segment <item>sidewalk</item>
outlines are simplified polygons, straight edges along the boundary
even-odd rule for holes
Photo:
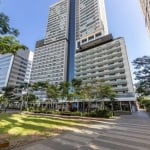
[[[12,150],[150,150],[150,142],[149,144],[150,136],[150,121],[149,114],[142,110],[141,111],[134,113],[131,115],[121,116],[119,119],[115,120],[100,120],[95,123],[91,124],[90,124],[86,127],[84,127],[75,131],[68,132],[64,134],[59,135],[55,137],[43,140],[21,147]]]

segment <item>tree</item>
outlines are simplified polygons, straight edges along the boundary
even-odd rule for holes
[[[113,102],[116,96],[116,94],[113,89],[110,85],[107,85],[103,82],[101,82],[97,87],[97,97],[101,99],[102,101],[102,109],[104,109],[105,108],[104,101],[107,97],[111,102]]]
[[[79,100],[80,95],[81,91],[82,81],[81,79],[75,79],[75,78],[71,81],[72,91],[74,93],[70,93],[70,98],[74,98],[72,99],[74,100],[75,99]],[[77,102],[77,111],[79,108],[79,102]],[[73,97],[71,97],[71,96],[72,96]]]
[[[5,13],[0,13],[0,36],[1,34],[0,39],[0,54],[3,54],[10,53],[14,55],[16,54],[18,50],[23,50],[27,49],[27,47],[21,44],[20,43],[16,38],[17,37],[14,37],[19,35],[19,31],[18,30],[11,27],[10,28],[9,21],[9,17],[4,14]]]
[[[14,88],[16,87],[12,86],[7,86],[9,87],[6,87],[2,89],[4,92],[4,96],[9,100],[13,99],[14,96],[15,98],[14,93]]]
[[[48,87],[48,82],[36,82],[38,83],[33,83],[31,86],[33,90],[37,91],[38,90],[46,90]]]
[[[62,82],[59,84],[59,88],[58,88],[60,95],[59,96],[61,97],[62,101],[66,100],[67,102],[69,94],[70,84],[69,82]],[[63,107],[62,110],[63,112]]]
[[[58,89],[56,85],[51,85],[53,84],[49,85],[48,84],[47,92],[48,98],[49,98],[51,102],[51,106],[52,106],[54,101],[58,98],[58,93],[59,95],[58,90]]]
[[[29,95],[28,93],[28,101],[26,98],[27,104],[27,108],[28,108],[30,103],[33,104],[35,104],[36,100],[36,96],[35,95],[30,93]]]
[[[3,35],[7,34],[11,34],[15,36],[18,36],[19,35],[19,31],[17,29],[10,27],[9,22],[9,17],[3,13],[0,13],[0,34]]]
[[[137,92],[139,92],[146,95],[150,94],[150,56],[142,56],[144,57],[137,58],[131,63],[134,65],[134,69],[137,70],[133,73],[135,74],[135,79],[138,81],[137,86]]]
[[[0,54],[3,54],[10,53],[14,55],[16,54],[18,50],[23,50],[27,49],[27,47],[23,45],[20,44],[19,41],[17,41],[15,37],[11,36],[2,36],[4,37],[0,37]]]
[[[110,99],[111,105],[111,110],[113,113],[114,115],[114,104],[116,100],[116,96],[117,94],[116,93],[110,85],[108,89],[107,88],[108,92],[107,90],[108,94],[108,98]]]
[[[6,97],[4,95],[0,97],[0,111],[2,108],[5,109],[6,112],[6,106],[8,101]]]
[[[73,79],[71,82],[71,83],[73,90],[74,95],[76,95],[78,97],[80,93],[81,89],[82,81],[81,79]]]
[[[91,97],[92,99],[92,93],[93,95],[91,86],[87,83],[86,83],[82,85],[80,96],[81,99],[90,101]],[[85,105],[84,107],[85,103],[83,101],[83,111],[84,113]],[[88,102],[88,113],[90,110],[90,105]]]

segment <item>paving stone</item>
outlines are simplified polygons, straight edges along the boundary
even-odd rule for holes
[[[115,120],[98,120],[96,124],[92,124],[91,123],[89,127],[84,127],[78,132],[74,132],[74,131],[58,136],[54,138],[50,138],[33,144],[18,148],[14,149],[15,150],[150,150],[150,119],[147,114],[148,113],[141,111],[143,112],[138,112],[133,114],[133,115],[122,116],[119,118]]]

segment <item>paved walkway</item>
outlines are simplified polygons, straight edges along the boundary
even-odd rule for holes
[[[60,135],[54,138],[50,138],[27,146],[18,148],[13,150],[150,150],[150,119],[149,115],[145,112],[144,111],[140,111],[128,116],[123,116],[119,119],[115,120],[108,120],[100,121],[95,124],[89,125],[89,127],[83,128],[79,130],[66,133],[67,134]]]

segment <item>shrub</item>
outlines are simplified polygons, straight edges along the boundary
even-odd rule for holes
[[[71,116],[71,112],[68,111],[65,111],[60,113],[62,115]]]
[[[147,111],[150,111],[150,101],[148,100],[147,101],[146,100],[144,104],[145,106]]]
[[[74,116],[81,116],[81,112],[77,112],[79,111],[75,112],[71,112],[71,115]]]
[[[112,117],[112,112],[108,110],[97,110],[96,113],[97,117],[108,118]]]
[[[108,118],[112,117],[112,112],[108,110],[99,110],[91,112],[85,116],[94,117],[104,118]]]
[[[145,107],[147,111],[150,111],[150,100],[143,100],[143,102],[142,102]]]

